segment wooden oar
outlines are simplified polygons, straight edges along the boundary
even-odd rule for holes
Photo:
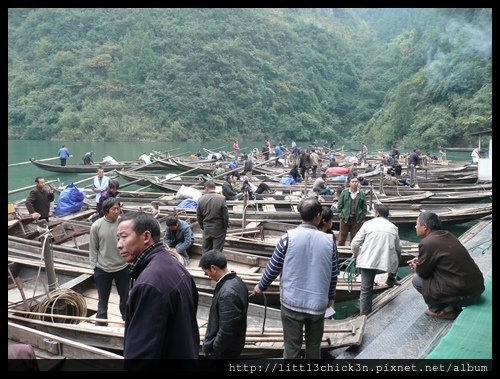
[[[32,184],[34,185],[24,187],[17,189],[9,191],[8,194],[9,195],[24,191],[30,189],[34,188],[35,184]],[[59,177],[58,179],[46,182],[45,184],[50,184],[55,182],[59,182]]]
[[[32,162],[30,161],[24,161],[26,162],[22,162],[10,164],[7,166],[10,167],[20,165],[28,164]],[[59,157],[53,157],[51,158],[39,159],[35,161],[47,161],[52,160],[59,159]]]
[[[8,309],[8,312],[28,315],[45,317],[49,318],[62,319],[75,320],[91,322],[100,322],[113,323],[123,325],[125,321],[119,320],[104,319],[98,318],[94,318],[79,316],[74,316],[59,314],[55,314],[38,312],[22,311],[14,309]]]
[[[74,186],[75,185],[85,182],[89,180],[91,180],[95,177],[96,177],[97,174],[96,173],[94,174],[90,177],[86,178],[76,182],[73,182]]]

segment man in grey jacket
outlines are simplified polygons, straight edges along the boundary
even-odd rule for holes
[[[280,287],[281,316],[283,325],[284,341],[284,359],[295,359],[300,358],[303,336],[303,330],[305,325],[305,359],[321,359],[321,353],[320,346],[324,328],[324,315],[328,306],[332,306],[335,298],[338,271],[336,245],[331,234],[324,233],[316,228],[322,218],[322,204],[315,198],[305,198],[298,207],[303,223],[296,228],[283,235],[277,245],[261,279],[254,289],[255,294],[262,294],[277,276],[281,274]]]
[[[360,314],[367,315],[372,311],[372,305],[373,287],[375,276],[378,272],[389,272],[387,284],[391,285],[398,284],[395,277],[397,272],[402,249],[398,233],[398,228],[388,220],[389,214],[389,208],[385,205],[379,204],[375,206],[375,217],[364,223],[356,234],[351,243],[351,250],[356,261],[356,267],[360,269],[361,275]]]
[[[94,278],[98,293],[98,308],[96,316],[97,319],[107,319],[108,302],[114,279],[120,298],[120,302],[119,306],[123,321],[125,318],[126,305],[128,297],[130,284],[130,277],[128,271],[128,265],[120,255],[116,245],[116,234],[118,223],[118,218],[121,211],[120,200],[112,197],[105,200],[103,204],[103,208],[104,216],[93,223],[90,232],[90,236],[89,255],[90,265],[94,270]],[[96,325],[107,326],[106,322],[100,322]]]

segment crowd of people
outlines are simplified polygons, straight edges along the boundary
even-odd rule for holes
[[[102,167],[98,167],[92,185],[100,218],[91,225],[89,262],[94,274],[98,295],[97,325],[106,325],[109,295],[114,281],[120,297],[120,313],[125,322],[124,353],[125,359],[198,359],[201,345],[205,357],[215,358],[238,359],[245,345],[249,294],[246,286],[234,271],[229,270],[224,252],[224,245],[229,223],[227,200],[240,200],[247,193],[251,199],[261,193],[274,191],[264,181],[256,185],[251,181],[252,164],[247,163],[249,156],[245,154],[243,184],[239,187],[234,173],[228,173],[221,194],[215,192],[215,181],[205,180],[203,194],[197,202],[196,219],[202,231],[202,257],[198,265],[216,284],[205,335],[201,344],[196,314],[198,305],[198,291],[189,270],[190,260],[188,250],[194,243],[193,231],[187,222],[172,214],[166,219],[163,240],[160,223],[152,215],[142,212],[121,213],[119,183],[105,175]],[[337,246],[344,246],[350,233],[350,248],[361,275],[360,315],[371,314],[374,280],[377,273],[386,272],[388,286],[398,285],[397,272],[402,250],[397,227],[390,220],[390,211],[387,205],[377,205],[374,210],[374,217],[367,221],[367,201],[358,176],[351,171],[345,189],[335,190],[326,185],[327,175],[323,173],[317,178],[318,154],[312,149],[307,164],[314,180],[313,195],[303,198],[297,207],[302,223],[282,235],[259,281],[254,288],[255,295],[260,296],[276,278],[280,275],[280,299],[284,338],[284,359],[302,358],[302,341],[305,341],[305,359],[319,359],[326,309],[334,306],[339,267]],[[458,239],[443,229],[438,216],[431,212],[421,212],[416,221],[416,234],[421,238],[418,257],[407,262],[415,274],[413,284],[428,306],[427,315],[435,318],[455,319],[463,307],[476,303],[484,290],[484,278],[478,267]],[[52,189],[46,186],[44,177],[36,177],[36,185],[26,200],[26,206],[35,221],[51,217],[50,204],[55,198]],[[306,178],[302,151],[294,162],[291,175],[298,182]],[[332,207],[323,207],[319,196],[336,195],[336,201]],[[418,164],[419,149],[415,149],[409,159],[410,165]],[[337,239],[331,225],[337,214],[340,225]],[[265,159],[269,160],[270,144],[266,140],[262,150]],[[185,261],[178,261],[168,252],[179,254]],[[241,150],[236,140],[232,151],[236,154]],[[68,154],[63,151],[60,155],[62,165]],[[400,153],[394,147],[391,154],[395,159]],[[363,142],[362,153],[366,159],[367,148]],[[212,174],[217,177],[225,172],[220,170]],[[276,154],[276,163],[281,155]]]

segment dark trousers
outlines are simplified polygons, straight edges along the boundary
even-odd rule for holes
[[[210,250],[215,249],[220,251],[223,252],[223,247],[225,242],[226,234],[226,230],[221,233],[216,235],[212,235],[212,233],[208,233],[205,231],[203,231],[202,249],[202,253],[204,253]]]
[[[62,166],[66,166],[66,160],[68,159],[64,158],[60,158],[60,165]]]
[[[125,314],[130,285],[130,276],[128,272],[128,267],[115,272],[107,272],[97,267],[94,270],[94,277],[98,293],[98,308],[96,318],[108,319],[107,315],[108,303],[113,281],[114,278],[117,290],[120,297],[120,302],[119,306],[121,315],[123,320],[125,319]]]
[[[374,269],[370,269],[360,268],[361,278],[360,304],[360,315],[368,315],[372,310],[372,306],[373,288],[374,280],[378,270]]]
[[[346,222],[345,222],[341,219],[340,219],[339,238],[338,242],[338,246],[345,246],[346,239],[349,232],[351,233],[351,240],[352,240],[361,227],[363,223],[363,221],[357,223],[355,217],[349,217],[348,221]]]
[[[272,191],[270,187],[266,183],[262,182],[262,184],[261,182],[255,192],[257,194],[261,194],[265,192],[266,190],[269,193],[273,192]]]

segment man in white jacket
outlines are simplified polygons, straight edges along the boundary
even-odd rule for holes
[[[389,208],[385,205],[375,205],[375,218],[364,223],[361,228],[355,236],[351,243],[351,250],[356,261],[356,267],[361,270],[360,315],[368,315],[372,309],[372,305],[373,285],[376,274],[380,272],[388,272],[389,276],[387,282],[390,285],[399,284],[395,278],[402,249],[398,233],[398,228],[387,219],[389,215]]]

